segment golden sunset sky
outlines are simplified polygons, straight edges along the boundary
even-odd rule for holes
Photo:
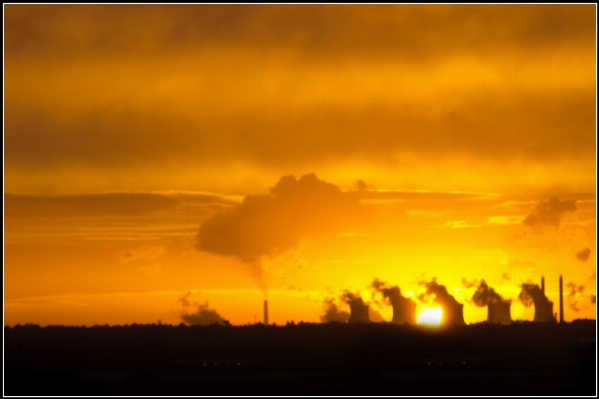
[[[564,275],[566,320],[596,317],[596,5],[4,5],[4,325],[31,323],[78,325],[182,322],[181,314],[204,302],[234,325],[262,320],[262,300],[268,297],[271,322],[319,322],[325,299],[348,289],[371,300],[369,286],[376,277],[417,298],[424,282],[436,277],[463,306],[466,323],[485,320],[486,310],[471,303],[473,290],[461,282],[483,279],[512,304],[512,319],[532,320],[533,310],[517,302],[520,284],[545,278],[546,292],[558,313],[558,277]],[[373,306],[388,321],[392,309]]]

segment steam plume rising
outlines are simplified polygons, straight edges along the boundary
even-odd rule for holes
[[[574,211],[578,209],[575,203],[575,200],[569,200],[561,201],[553,196],[546,202],[540,201],[527,217],[523,220],[523,224],[527,225],[534,229],[538,229],[544,226],[548,226],[558,228],[565,213]]]
[[[340,310],[335,302],[334,298],[325,298],[324,303],[324,309],[325,313],[320,317],[321,323],[332,322],[347,322],[350,316],[348,312]]]
[[[368,322],[370,321],[369,314],[369,305],[364,302],[362,298],[359,294],[355,294],[347,290],[345,290],[341,296],[340,299],[345,302],[350,306],[350,316],[348,320],[349,323],[355,323]]]
[[[282,177],[267,195],[248,196],[236,207],[224,213],[218,214],[209,219],[202,224],[197,235],[197,249],[217,255],[236,257],[249,266],[255,278],[266,290],[266,282],[260,259],[264,257],[274,257],[297,246],[303,238],[333,232],[349,223],[351,219],[359,214],[361,209],[358,196],[345,194],[336,186],[318,179],[315,174],[307,174],[298,179],[291,175]]]
[[[510,312],[511,301],[503,299],[500,295],[495,292],[494,289],[489,287],[485,281],[481,279],[476,291],[473,295],[472,299],[476,306],[482,307],[487,306],[488,310],[487,322],[494,324],[509,324],[512,322]]]
[[[402,324],[406,323],[415,324],[415,319],[416,303],[410,299],[402,295],[399,286],[394,286],[390,287],[384,282],[378,279],[375,279],[372,284],[375,291],[381,293],[386,301],[391,304],[393,311],[392,323],[398,324]]]
[[[520,300],[525,307],[535,306],[534,322],[555,322],[553,311],[553,302],[550,302],[543,291],[538,285],[530,283],[524,283],[522,287],[519,297]]]
[[[472,288],[477,286],[477,282],[478,281],[474,280],[470,282],[465,278],[462,278],[462,285],[467,288]]]
[[[490,288],[484,280],[481,280],[478,286],[476,291],[473,296],[472,299],[477,306],[482,307],[497,303],[503,300],[501,296],[495,292],[493,288]]]
[[[442,307],[443,311],[443,324],[465,324],[463,316],[463,304],[458,303],[453,296],[449,294],[445,286],[437,283],[435,277],[429,282],[419,282],[426,287],[426,293],[419,296],[420,301],[426,301],[427,297],[434,294],[434,302]]]
[[[189,308],[192,306],[197,306],[196,312],[190,314],[184,309],[182,314],[180,316],[183,321],[190,325],[210,325],[215,324],[226,325],[230,325],[229,321],[222,318],[214,309],[209,309],[208,303],[206,300],[205,304],[200,304],[196,302],[189,302],[189,291],[186,295],[178,300],[184,308]]]

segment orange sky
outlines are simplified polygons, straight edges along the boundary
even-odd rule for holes
[[[557,305],[558,276],[585,288],[566,298],[566,320],[595,316],[596,256],[596,5],[4,5],[4,323],[73,324],[180,323],[181,299],[188,291],[192,302],[205,303],[236,325],[261,320],[263,291],[266,286],[272,322],[320,320],[324,298],[351,289],[370,299],[369,284],[377,277],[417,296],[422,287],[418,282],[436,277],[464,305],[465,322],[483,321],[487,312],[468,301],[473,294],[460,281],[485,279],[500,295],[516,300],[521,283],[545,277],[548,297]],[[220,235],[210,248],[229,248],[230,255],[198,248],[197,237],[203,223],[223,211],[244,241],[230,241],[231,234]],[[290,185],[287,202],[277,202],[269,191],[285,176],[300,177],[315,172],[314,186]],[[231,243],[256,244],[267,252],[249,261]],[[532,310],[513,303],[512,318],[532,319]],[[240,206],[246,195],[263,205]],[[334,186],[328,194],[318,190],[323,181]],[[591,253],[584,261],[576,255],[588,247]],[[375,309],[390,320],[389,307]],[[557,207],[548,206],[551,196],[560,199]]]

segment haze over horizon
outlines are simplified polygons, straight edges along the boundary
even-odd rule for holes
[[[262,300],[269,299],[270,322],[320,322],[328,303],[347,290],[371,301],[373,279],[386,282],[416,301],[426,291],[421,283],[436,278],[463,307],[465,323],[486,320],[486,309],[471,301],[480,280],[512,304],[513,320],[532,320],[534,311],[517,300],[523,284],[545,280],[546,293],[558,313],[558,277],[564,275],[565,321],[596,316],[596,5],[52,5],[6,4],[4,10],[4,326],[29,323],[79,325],[194,321],[210,310],[236,326],[262,320]],[[372,300],[372,309],[390,322],[391,307]]]

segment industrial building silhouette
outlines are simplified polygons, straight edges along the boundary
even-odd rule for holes
[[[351,323],[366,323],[370,322],[369,313],[369,305],[368,305],[361,301],[353,301],[349,303],[350,309],[350,316],[348,322]]]
[[[529,306],[534,303],[534,322],[556,322],[556,316],[553,311],[553,302],[549,301],[545,294],[545,280],[542,276],[540,288],[538,285],[529,283],[522,285],[522,290],[519,296],[525,306]]]
[[[554,313],[554,303],[549,300],[545,294],[545,278],[542,276],[540,288],[537,284],[522,284],[522,290],[535,308],[533,322],[558,322],[557,314]],[[398,286],[386,288],[380,290],[392,306],[393,314],[391,324],[416,324],[416,303],[409,298],[402,296]],[[463,313],[464,305],[459,303],[439,285],[433,285],[433,290],[439,290],[435,298],[435,303],[439,304],[443,310],[442,325],[461,325],[465,324]],[[487,322],[491,324],[498,324],[507,325],[512,323],[511,310],[512,301],[499,298],[498,300],[489,301],[487,305]],[[369,305],[360,298],[351,296],[346,299],[350,309],[349,323],[369,323]],[[560,300],[559,304],[559,322],[564,323],[563,292],[563,279],[560,275],[559,283]]]
[[[503,325],[511,324],[512,322],[510,310],[511,306],[511,301],[507,300],[501,300],[503,301],[492,302],[488,304],[488,312],[487,321],[492,324],[505,324]]]

